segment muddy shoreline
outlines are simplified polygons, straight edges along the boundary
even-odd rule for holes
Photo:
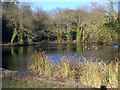
[[[65,44],[69,43],[72,44],[81,43],[85,43],[92,44],[90,43],[94,44],[92,43],[99,45],[108,45],[109,46],[116,45],[120,46],[118,43],[114,43],[104,42],[77,42],[73,41],[69,42],[65,41],[57,42],[59,41],[43,41],[39,42],[34,42],[30,44],[24,43],[25,44],[20,44],[16,43],[12,44],[8,43],[9,44],[0,44],[0,46],[4,47],[8,47],[21,46],[34,46],[42,44]]]

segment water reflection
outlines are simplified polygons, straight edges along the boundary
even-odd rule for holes
[[[71,44],[69,42],[67,45],[67,53],[70,53],[71,51]]]
[[[60,44],[58,44],[57,49],[57,53],[62,53],[62,45]]]
[[[117,57],[118,52],[118,48],[114,48],[111,46],[107,46],[101,45],[101,46],[94,44],[88,44],[82,43],[72,44],[68,43],[69,44],[53,44],[47,45],[49,44],[43,45],[42,44],[37,46],[20,47],[16,47],[2,48],[2,62],[3,68],[6,68],[12,70],[17,70],[21,71],[26,70],[26,60],[30,57],[32,53],[40,48],[47,53],[48,57],[51,60],[55,60],[53,61],[58,62],[63,55],[65,54],[69,57],[73,55],[77,55],[75,56],[78,57],[81,55],[88,59],[92,57],[100,58],[104,60],[104,61],[113,60]]]
[[[28,55],[32,55],[30,54],[35,50],[32,50],[32,47],[13,47],[9,48],[3,48],[2,51],[2,67],[8,69],[22,71],[26,69],[26,60]]]

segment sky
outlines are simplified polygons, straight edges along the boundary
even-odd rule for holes
[[[90,2],[35,2],[32,4],[32,8],[30,9],[35,10],[36,10],[36,6],[37,8],[41,8],[46,11],[49,11],[56,8],[67,8],[74,9],[85,6],[89,7],[90,6]]]
[[[108,4],[106,1],[108,0],[82,0],[84,1],[78,0],[21,0],[19,1],[23,2],[21,1],[26,2],[24,1],[28,2],[32,2],[31,5],[31,9],[34,11],[38,9],[36,8],[41,8],[46,11],[48,11],[52,10],[56,8],[65,8],[74,9],[84,7],[85,8],[89,8],[87,9],[91,8],[90,5],[91,7],[91,2],[95,2],[95,1],[101,5],[107,6]],[[115,6],[116,10],[118,7],[119,6]],[[116,1],[118,0],[113,0]]]

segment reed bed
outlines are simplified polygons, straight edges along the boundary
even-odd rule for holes
[[[35,52],[31,57],[28,64],[28,68],[30,72],[30,74],[39,76],[40,77],[51,78],[55,80],[57,80],[63,82],[71,81],[74,82],[82,83],[90,86],[99,88],[100,86],[104,85],[108,88],[117,88],[118,86],[118,69],[119,61],[108,63],[102,62],[104,61],[98,61],[100,62],[94,61],[94,63],[91,57],[89,60],[88,60],[84,58],[83,60],[85,61],[81,62],[80,63],[80,58],[76,59],[75,56],[71,56],[71,58],[65,57],[67,56],[61,57],[61,62],[60,60],[59,64],[54,64],[50,61],[45,53],[46,52]]]

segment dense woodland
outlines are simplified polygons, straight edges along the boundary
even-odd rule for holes
[[[81,8],[76,9],[76,10],[61,8],[57,8],[53,10],[50,12],[44,11],[44,10],[40,8],[35,11],[32,11],[30,5],[28,4],[22,4],[19,2],[13,1],[15,2],[1,2],[2,6],[2,43],[8,43],[12,44],[16,43],[21,44],[27,43],[28,44],[35,42],[46,41],[65,42],[72,42],[70,41],[79,42],[112,42],[117,43],[118,41],[118,32],[120,29],[120,25],[118,17],[118,13],[116,9],[115,11],[114,5],[116,5],[112,2],[109,2],[107,8],[96,3],[92,3],[92,5],[91,9]]]

